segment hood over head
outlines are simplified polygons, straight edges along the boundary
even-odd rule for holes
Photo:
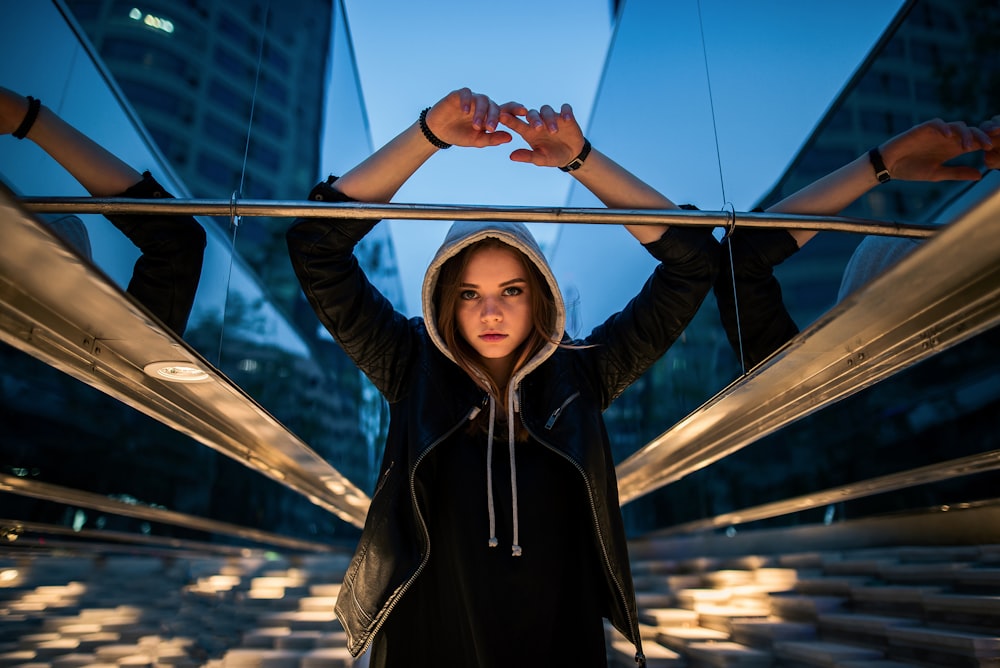
[[[555,302],[555,321],[549,334],[550,341],[531,359],[526,362],[511,378],[510,387],[514,388],[521,379],[551,355],[556,349],[565,329],[566,312],[562,295],[552,270],[532,234],[522,222],[491,222],[457,221],[451,227],[425,274],[422,290],[422,309],[425,325],[433,342],[445,356],[455,362],[455,358],[437,328],[437,312],[433,299],[442,266],[468,246],[488,238],[494,238],[520,251],[536,266],[547,283]]]

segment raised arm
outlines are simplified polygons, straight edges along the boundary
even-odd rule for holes
[[[143,177],[140,173],[69,124],[38,100],[26,98],[0,86],[0,135],[22,131],[18,136],[33,141],[68,171],[94,197],[116,196],[140,181]]]
[[[200,278],[206,234],[200,224],[190,216],[165,215],[107,214],[107,218],[141,251],[126,290],[178,334],[183,334],[192,308]],[[26,98],[0,86],[0,135],[11,133],[17,139],[33,141],[63,167],[93,196],[150,199],[171,197],[148,171],[142,174],[81,132],[34,98]]]
[[[841,168],[791,195],[768,209],[772,212],[812,215],[835,215],[870,190],[887,178],[912,181],[979,180],[980,172],[972,167],[946,164],[957,156],[982,149],[986,150],[986,166],[998,166],[1000,157],[990,137],[1000,135],[1000,124],[994,123],[977,128],[935,119],[914,127],[880,145],[874,154],[865,153]],[[714,289],[721,320],[731,345],[747,369],[755,366],[796,334],[799,330],[785,307],[780,286],[772,268],[787,259],[817,233],[810,230],[739,228],[724,240],[724,257]]]
[[[523,138],[531,148],[514,150],[511,154],[511,160],[547,167],[560,167],[569,172],[609,208],[652,209],[672,209],[677,207],[673,202],[595,148],[589,146],[569,104],[563,104],[558,114],[550,105],[544,105],[537,111],[515,102],[508,102],[500,108],[500,121]],[[658,240],[667,229],[666,225],[647,226],[625,225],[642,244]]]
[[[914,181],[977,180],[982,177],[978,169],[968,166],[946,164],[951,160],[965,154],[979,150],[990,151],[993,147],[990,134],[978,127],[970,127],[962,122],[946,123],[938,118],[920,124],[888,140],[875,149],[874,160],[880,155],[884,166],[883,179]],[[872,155],[865,153],[846,165],[768,208],[770,212],[812,215],[835,215],[873,188],[881,184]],[[791,234],[800,247],[817,233],[810,230],[791,230]],[[997,128],[992,128],[994,136],[998,135]]]
[[[500,113],[498,105],[485,95],[474,93],[466,87],[448,94],[425,112],[422,117],[361,163],[338,179],[335,188],[355,200],[367,202],[388,202],[405,182],[436,152],[452,145],[482,148],[510,142],[512,137],[508,132],[496,129]]]

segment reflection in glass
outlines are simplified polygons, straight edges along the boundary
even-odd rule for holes
[[[993,330],[809,418],[628,506],[625,514],[636,532],[696,519],[996,448],[995,419],[988,417],[1000,401],[1000,386],[995,349],[999,334]],[[1000,111],[1000,90],[988,82],[997,75],[997,61],[983,51],[985,44],[998,44],[997,9],[971,0],[960,3],[925,0],[907,4],[896,25],[886,34],[827,111],[777,184],[758,203],[766,207],[917,122],[930,118],[961,119],[975,125]],[[777,269],[785,302],[802,329],[836,303],[844,267],[861,238],[841,233],[824,233]],[[917,223],[926,222],[970,186],[965,182],[911,183],[892,181],[874,190],[846,210],[844,215]],[[995,493],[996,475],[986,474],[845,503],[832,514],[838,518],[992,497]],[[663,383],[664,392],[654,394],[640,386],[635,396],[623,395],[622,421],[632,421],[628,406],[639,405],[636,447],[660,433],[677,415],[669,412],[672,363],[667,358],[649,374]],[[715,336],[716,321],[696,320],[688,330],[689,341],[700,340],[704,348],[684,354],[688,361],[696,360],[715,379],[701,388],[706,394],[739,373],[726,343]],[[770,521],[774,524],[822,521],[829,508]],[[948,27],[938,32],[927,31],[928,24]]]

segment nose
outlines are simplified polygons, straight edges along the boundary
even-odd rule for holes
[[[484,322],[497,322],[502,321],[503,317],[501,308],[498,300],[491,298],[486,298],[482,300],[481,319]]]

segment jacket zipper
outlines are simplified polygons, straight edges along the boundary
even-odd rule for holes
[[[570,463],[581,475],[587,491],[587,498],[591,508],[591,515],[594,527],[597,534],[606,568],[612,579],[622,603],[630,627],[629,632],[635,636],[635,642],[638,651],[641,640],[638,635],[638,625],[632,617],[630,608],[623,587],[612,566],[607,546],[597,518],[596,509],[590,484],[582,466],[561,451],[534,434],[525,421],[522,413],[518,412],[521,423],[530,435],[545,447]],[[639,649],[635,658],[637,664],[645,666],[645,656]],[[579,394],[578,392],[566,401],[553,415],[555,416]],[[550,417],[548,422],[554,422],[554,418]],[[520,386],[516,389],[520,394]]]
[[[431,548],[429,534],[427,527],[415,495],[415,476],[417,468],[424,458],[439,444],[453,433],[466,422],[474,418],[480,411],[480,406],[474,406],[461,420],[437,439],[421,454],[412,467],[409,482],[412,501],[426,541],[427,549],[424,556],[413,575],[403,584],[393,602],[386,608],[382,617],[368,636],[359,655],[368,650],[373,642],[375,636],[382,627],[396,605],[425,567],[429,559]]]
[[[544,426],[545,430],[551,430],[562,411],[573,401],[580,396],[580,392],[578,391],[564,401],[550,416]]]

